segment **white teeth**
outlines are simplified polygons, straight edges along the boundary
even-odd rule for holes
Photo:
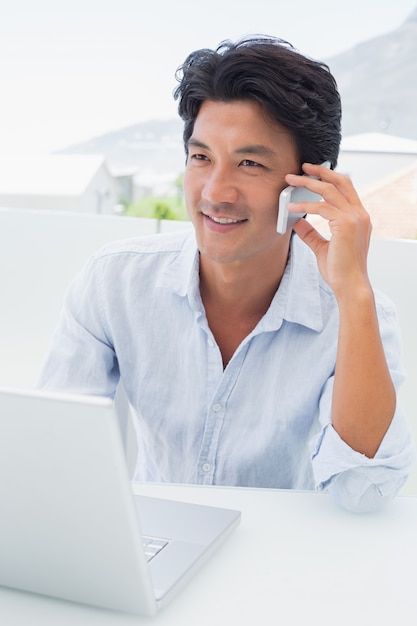
[[[238,220],[227,218],[219,218],[212,216],[210,216],[211,219],[217,223],[222,224],[228,224],[237,223],[242,220]]]

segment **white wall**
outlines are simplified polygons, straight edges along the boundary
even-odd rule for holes
[[[9,208],[39,211],[45,210],[46,211],[78,211],[80,196],[65,193],[57,195],[51,194],[1,194],[0,199],[0,207],[5,207]]]

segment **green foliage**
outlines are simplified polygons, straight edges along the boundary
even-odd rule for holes
[[[126,216],[142,217],[173,220],[189,220],[184,201],[182,196],[175,195],[173,196],[160,198],[156,197],[146,197],[128,205],[125,212]]]
[[[161,201],[157,201],[155,205],[152,217],[160,220],[164,219],[165,220],[177,220],[178,218],[177,214],[173,211],[167,203]]]

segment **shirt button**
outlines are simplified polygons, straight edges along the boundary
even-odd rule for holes
[[[215,347],[214,346],[214,341],[212,339],[208,339],[208,346],[211,348]]]
[[[204,463],[202,466],[203,471],[205,472],[209,472],[211,468],[211,465],[208,463]]]
[[[217,403],[213,405],[213,409],[215,412],[219,412],[220,411],[222,407],[221,404]]]

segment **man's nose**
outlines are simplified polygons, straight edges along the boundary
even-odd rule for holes
[[[235,203],[238,199],[239,194],[235,181],[230,173],[225,170],[218,168],[216,170],[212,170],[206,180],[202,190],[202,198],[212,204],[229,203]]]

